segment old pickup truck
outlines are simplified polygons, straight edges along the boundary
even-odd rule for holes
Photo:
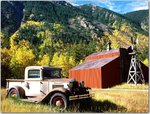
[[[84,83],[83,81],[79,82],[74,79],[61,78],[61,68],[59,68],[51,66],[30,66],[25,68],[25,72],[24,79],[6,79],[7,83],[7,88],[6,86],[7,92],[7,97],[19,97],[21,100],[26,101],[38,103],[46,103],[50,105],[50,106],[59,107],[63,109],[66,109],[71,102],[72,101],[80,99],[85,99],[93,97],[91,96],[93,95],[89,93],[88,88],[84,87]]]

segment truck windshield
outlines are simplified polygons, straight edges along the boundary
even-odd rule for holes
[[[45,78],[49,78],[47,79],[52,78],[61,78],[60,74],[60,70],[50,70],[44,69],[43,72],[43,77]]]

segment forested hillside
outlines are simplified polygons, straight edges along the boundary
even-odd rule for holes
[[[4,81],[5,78],[23,78],[24,70],[25,66],[38,65],[52,65],[57,66],[62,68],[64,70],[62,72],[63,76],[68,76],[68,70],[73,67],[79,64],[83,61],[86,56],[92,53],[101,51],[106,50],[107,45],[110,41],[112,44],[112,48],[115,49],[121,47],[125,47],[131,45],[131,41],[135,41],[137,37],[140,43],[136,46],[141,53],[139,56],[139,60],[147,62],[148,60],[148,32],[142,29],[140,25],[124,16],[103,8],[94,5],[90,5],[74,6],[64,1],[50,1],[52,2],[44,1],[29,1],[23,2],[3,1],[1,2],[2,8],[1,17],[2,23],[1,41],[2,39],[2,80]]]
[[[126,17],[136,23],[140,25],[143,30],[148,31],[149,29],[149,10],[139,10],[141,11],[136,11],[125,14],[123,15]]]

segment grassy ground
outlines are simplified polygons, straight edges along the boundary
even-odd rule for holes
[[[122,83],[121,85],[117,85],[112,87],[112,88],[121,89],[138,89],[147,90],[148,88],[148,83],[144,84],[138,84],[136,85],[132,84]]]
[[[6,91],[5,89],[1,89],[1,102],[2,100],[1,105],[2,112],[60,112],[60,110],[56,108],[50,108],[48,105],[38,104],[26,102],[23,102],[18,99],[6,98]]]
[[[101,90],[99,91],[95,91],[96,95],[95,93],[95,99],[100,102],[101,102],[106,106],[108,110],[105,110],[105,109],[101,112],[148,112],[148,91],[141,92],[139,91],[133,91],[135,92],[129,91],[105,91]],[[103,103],[105,102],[107,101],[107,103]],[[101,107],[101,106],[102,105],[98,106]]]
[[[138,89],[139,90],[144,89],[145,91],[125,91],[120,89],[117,91],[112,89],[112,92],[111,89],[109,91],[101,89],[92,89],[91,91],[95,93],[95,97],[94,98],[90,103],[88,100],[88,104],[86,101],[86,104],[70,108],[64,111],[65,112],[148,112],[148,92],[146,88],[148,88],[148,85],[144,86],[139,88],[138,86],[134,87],[134,89]],[[6,94],[5,89],[1,89],[1,101],[2,99],[1,106],[2,112],[61,112],[60,110],[55,108],[51,108],[47,105],[37,104],[32,103],[22,102],[16,99],[17,100],[5,98]],[[118,88],[125,88],[123,87],[127,85],[122,85]],[[91,106],[88,105],[91,104]],[[115,88],[118,86],[114,87]]]

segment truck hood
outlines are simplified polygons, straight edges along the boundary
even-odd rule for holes
[[[43,81],[55,82],[68,83],[70,83],[68,82],[72,79],[64,78],[59,78],[57,79],[46,79]]]
[[[49,84],[49,86],[50,84],[53,89],[57,87],[62,87],[68,89],[68,84],[71,82],[77,81],[74,79],[60,78],[56,78],[58,79],[46,79],[43,81],[47,81]]]

